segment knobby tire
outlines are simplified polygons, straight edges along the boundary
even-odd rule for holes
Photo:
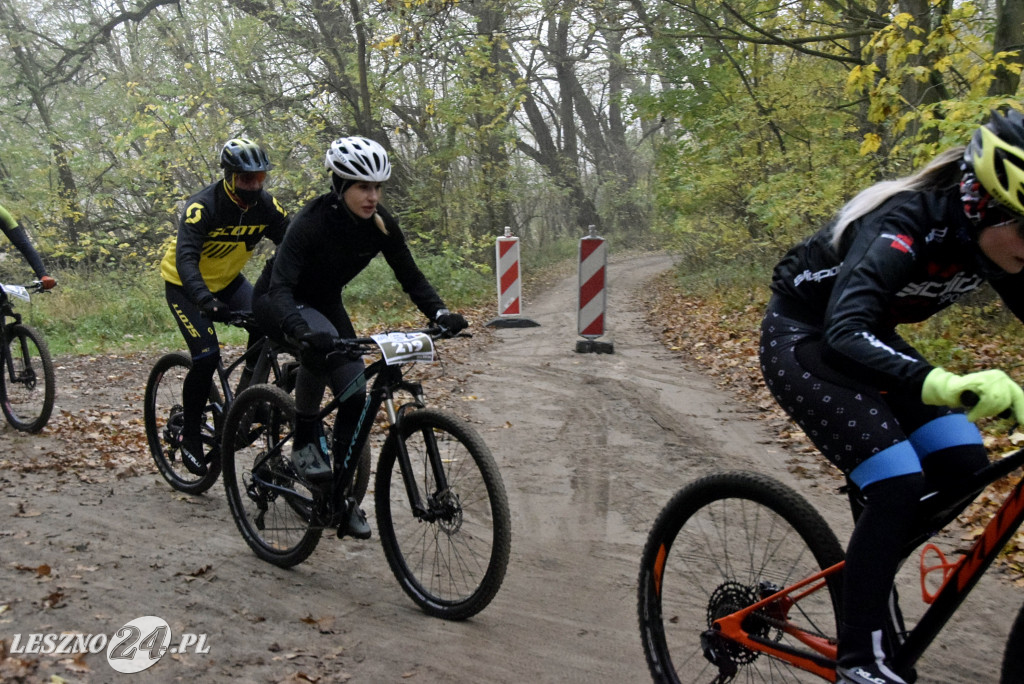
[[[209,461],[207,474],[199,477],[187,470],[180,456],[180,449],[176,440],[182,426],[182,385],[185,377],[192,364],[189,356],[178,351],[163,355],[154,365],[147,381],[144,403],[144,421],[150,452],[159,471],[164,478],[174,489],[193,495],[204,493],[216,482],[221,470],[221,460],[216,456]],[[211,415],[206,411],[201,419],[205,449],[209,451],[218,447]]]
[[[382,448],[375,479],[375,514],[382,546],[391,569],[404,591],[428,614],[448,620],[464,620],[478,613],[490,603],[503,582],[510,554],[511,526],[506,493],[497,467],[485,442],[467,423],[448,413],[433,409],[420,409],[404,415],[400,430],[392,430]],[[413,477],[420,496],[432,513],[433,519],[421,520],[414,516],[398,463],[398,440],[402,440],[409,452]],[[449,488],[439,492],[425,446],[430,437],[436,441]]]
[[[0,374],[0,407],[8,422],[17,430],[36,434],[45,427],[51,415],[55,399],[55,372],[47,344],[38,331],[28,324],[10,323],[6,330],[8,346],[3,352],[6,356]],[[15,377],[9,375],[8,360],[12,360]]]
[[[659,514],[649,534],[642,556],[638,587],[638,619],[645,654],[653,681],[671,684],[728,681],[791,682],[821,682],[819,678],[775,658],[754,652],[721,636],[712,642],[726,662],[725,671],[735,668],[730,678],[703,654],[701,636],[719,616],[729,614],[759,600],[766,582],[782,588],[841,561],[845,552],[827,523],[803,497],[770,477],[751,473],[719,473],[697,480],[676,493]],[[827,588],[803,598],[788,614],[789,623],[834,639],[837,635],[839,580],[836,573]],[[781,643],[801,646],[767,620],[758,620],[760,634]]]
[[[233,401],[226,417],[221,452],[223,468],[223,482],[231,514],[244,540],[259,558],[280,567],[292,567],[306,560],[315,549],[321,537],[324,523],[314,520],[314,493],[297,474],[290,461],[290,444],[277,448],[292,432],[295,413],[294,400],[279,387],[263,384],[247,388]]]
[[[1001,684],[1019,684],[1024,681],[1024,606],[1023,604],[1010,630],[1005,649],[1000,681]]]

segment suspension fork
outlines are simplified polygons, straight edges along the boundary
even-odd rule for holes
[[[229,373],[225,368],[223,361],[219,359],[215,372],[215,382],[211,383],[210,391],[208,399],[208,407],[214,423],[215,436],[220,439],[223,426],[223,421],[226,416],[227,408],[233,399],[233,395],[229,382]],[[221,385],[219,391],[217,385]]]
[[[383,401],[392,432],[395,436],[398,460],[404,484],[415,516],[430,521],[434,518],[434,514],[424,502],[414,477],[410,456],[403,436],[404,432],[403,424],[405,415],[411,410],[426,406],[422,386],[418,383],[402,382],[396,387],[413,395],[413,401],[396,408],[393,392],[388,391]],[[435,492],[445,490],[448,486],[437,446],[436,438],[432,430],[426,429],[422,431],[427,451],[427,455],[437,488]]]
[[[6,375],[13,383],[16,379],[13,356],[9,351],[10,338],[7,333],[10,325],[6,322],[6,318],[0,318],[0,353],[3,357],[3,362],[6,371]]]
[[[12,383],[23,383],[30,388],[35,386],[35,374],[30,361],[28,343],[26,338],[13,338],[7,333],[11,326],[20,323],[20,315],[12,315],[13,320],[9,325],[5,322],[0,323],[0,342],[8,377]],[[9,346],[16,342],[20,345],[21,357],[24,363],[22,368],[17,368],[14,356]]]

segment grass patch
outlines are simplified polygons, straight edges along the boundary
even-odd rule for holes
[[[49,293],[34,295],[30,303],[17,302],[15,307],[25,322],[40,330],[54,355],[73,354],[122,353],[137,351],[184,349],[184,344],[164,296],[164,284],[157,265],[130,273],[101,271],[94,269],[53,269],[59,285]],[[402,290],[383,258],[378,258],[345,289],[344,299],[358,331],[382,326],[419,325],[425,320]],[[489,267],[469,268],[448,255],[420,257],[417,262],[451,309],[456,310],[473,308],[493,299],[495,284]],[[229,326],[218,326],[218,335],[225,344],[244,344],[245,332]],[[22,270],[0,270],[0,282],[24,284],[29,281]],[[254,283],[264,262],[262,257],[251,261],[245,272]]]

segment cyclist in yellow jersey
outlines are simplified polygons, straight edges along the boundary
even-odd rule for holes
[[[221,152],[220,165],[224,170],[224,178],[207,186],[188,199],[180,219],[176,241],[169,248],[160,264],[167,301],[189,349],[193,364],[183,383],[183,427],[179,438],[183,463],[192,474],[204,475],[208,470],[201,439],[201,415],[220,356],[214,323],[228,320],[233,312],[251,310],[252,286],[241,272],[260,240],[266,237],[278,245],[283,238],[288,222],[282,206],[263,188],[271,163],[260,145],[245,137],[228,140]],[[244,371],[240,386],[247,384],[248,376]]]

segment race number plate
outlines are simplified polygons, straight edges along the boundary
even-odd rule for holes
[[[10,284],[1,284],[0,288],[7,294],[27,302],[30,301],[29,291],[23,286]]]
[[[379,346],[387,365],[395,365],[413,362],[429,362],[434,360],[434,347],[432,338],[424,333],[413,333],[393,332],[391,333],[372,335],[371,339]]]

